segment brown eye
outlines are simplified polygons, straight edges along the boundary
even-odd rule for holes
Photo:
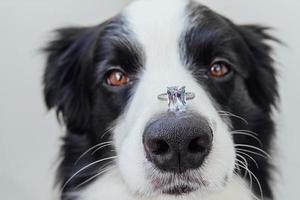
[[[217,78],[226,76],[230,71],[230,69],[228,65],[226,63],[222,62],[218,62],[214,63],[210,68],[209,70],[209,74],[212,78],[213,77]]]
[[[119,70],[112,70],[107,76],[107,77],[106,81],[109,85],[118,87],[121,86],[128,84],[130,80],[127,74],[126,74]]]

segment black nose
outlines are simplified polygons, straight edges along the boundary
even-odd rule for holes
[[[208,154],[212,145],[213,136],[212,131],[207,121],[200,115],[189,113],[184,113],[178,114],[171,112],[158,118],[150,123],[146,128],[143,135],[143,141],[146,154],[148,160],[155,164],[156,167],[164,171],[169,171],[178,173],[182,173],[189,169],[195,169],[201,166],[205,158]]]

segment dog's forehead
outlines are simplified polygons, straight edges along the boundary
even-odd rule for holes
[[[128,23],[129,28],[134,34],[137,39],[144,49],[146,54],[150,55],[154,53],[154,54],[159,55],[165,55],[166,51],[170,55],[172,52],[172,50],[178,49],[179,40],[187,25],[187,17],[188,13],[187,10],[191,2],[187,0],[138,0],[133,3],[124,10],[124,15]]]
[[[180,22],[183,22],[184,18],[185,10],[189,2],[190,1],[184,0],[139,0],[134,2],[127,7],[124,12],[130,24],[135,31],[139,33],[139,31],[152,31],[156,29],[163,28],[165,29],[179,25]]]

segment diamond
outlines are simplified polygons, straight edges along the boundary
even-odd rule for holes
[[[181,87],[175,86],[171,87],[168,87],[167,89],[168,101],[169,111],[176,112],[180,112],[185,110],[186,108],[186,99],[185,86]]]

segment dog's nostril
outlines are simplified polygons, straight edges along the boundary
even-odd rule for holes
[[[205,137],[197,137],[193,139],[192,139],[189,144],[188,147],[188,151],[191,153],[202,153],[206,151],[208,146],[209,146],[209,138]]]
[[[170,148],[167,142],[163,140],[154,140],[149,147],[151,152],[156,155],[163,155],[167,153],[170,149]]]

